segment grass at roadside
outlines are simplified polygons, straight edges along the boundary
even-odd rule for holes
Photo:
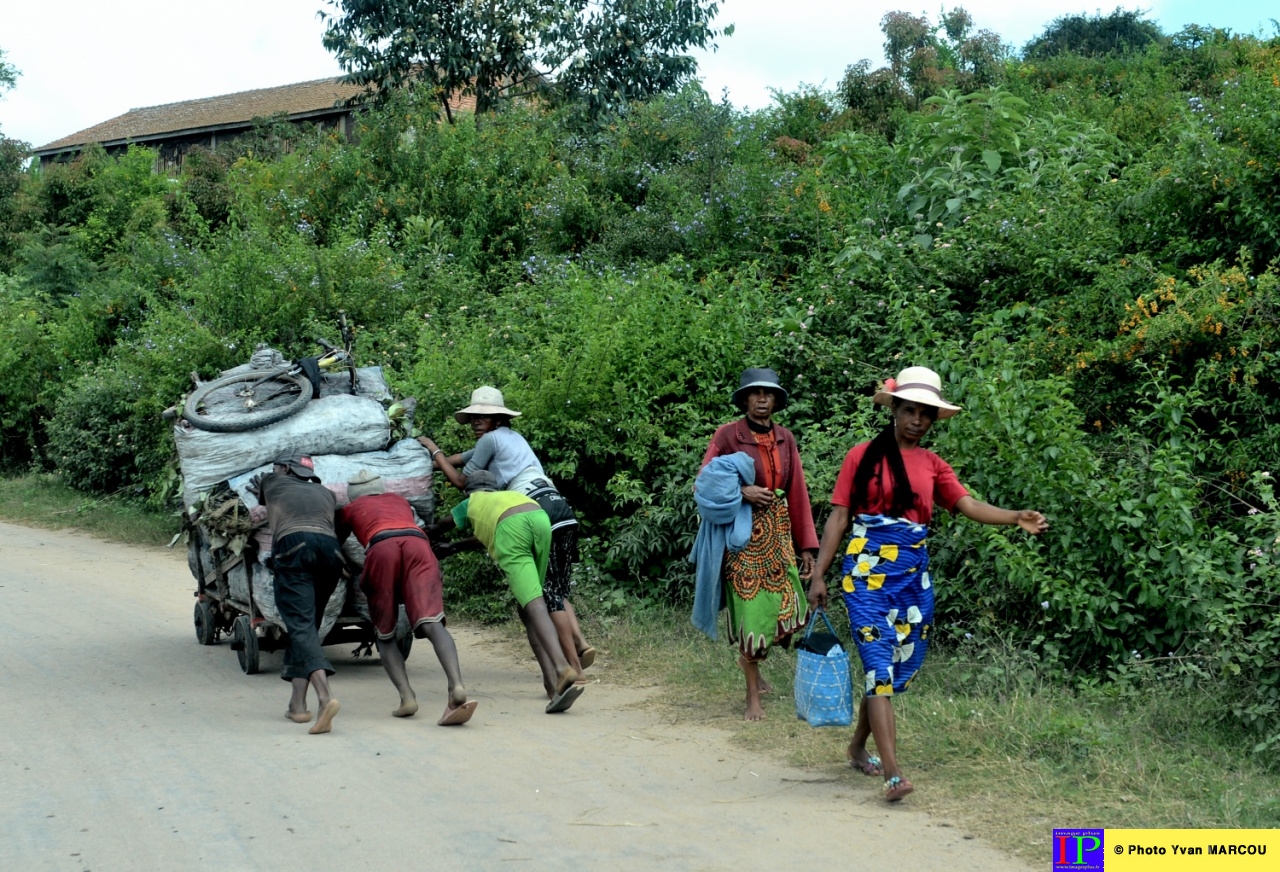
[[[901,763],[918,788],[907,804],[1034,862],[1044,860],[1053,826],[1162,827],[1280,827],[1280,773],[1250,753],[1249,739],[1220,725],[1218,702],[1205,688],[1188,687],[1151,667],[1128,682],[1073,688],[1039,674],[1033,661],[994,643],[934,651],[911,692],[896,699]],[[742,722],[743,688],[735,654],[725,641],[711,642],[691,628],[687,609],[648,608],[598,615],[588,589],[575,597],[590,640],[602,653],[594,674],[609,682],[663,688],[654,700],[674,717],[723,729],[731,740],[846,783],[855,797],[878,803],[878,781],[853,773],[843,762],[848,729],[812,729],[795,719],[790,695],[795,663],[792,652],[774,651],[763,669],[775,692],[766,702],[768,720],[753,725]],[[165,545],[178,526],[173,515],[146,512],[122,499],[89,499],[46,475],[0,480],[0,520],[48,528],[73,528],[126,544]],[[518,623],[510,622],[501,633],[515,649],[525,645]]]
[[[0,478],[0,520],[48,529],[74,528],[102,538],[133,545],[167,545],[180,526],[180,519],[171,514],[146,511],[136,504],[118,497],[91,497],[65,486],[56,476],[44,474],[31,474],[14,478]]]
[[[1080,689],[1040,676],[1031,660],[995,645],[968,644],[958,649],[934,651],[910,693],[896,698],[900,762],[917,787],[908,804],[1034,862],[1048,855],[1052,827],[1280,827],[1280,772],[1249,752],[1253,742],[1219,723],[1217,703],[1205,689],[1189,688],[1153,670],[1127,682]],[[855,794],[877,803],[879,782],[851,771],[843,760],[850,729],[812,729],[795,718],[791,692],[795,663],[793,652],[773,651],[763,670],[776,692],[766,701],[767,721],[750,725],[741,720],[744,690],[735,654],[724,640],[712,643],[691,628],[686,610],[655,609],[591,622],[593,643],[607,650],[609,681],[663,685],[658,704],[677,708],[681,717],[727,729],[733,742],[782,755],[789,762],[847,782]]]

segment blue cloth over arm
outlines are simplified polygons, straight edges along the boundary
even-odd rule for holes
[[[721,570],[725,551],[741,551],[750,539],[752,524],[752,507],[742,499],[741,487],[754,484],[755,468],[753,457],[743,452],[714,457],[700,472],[695,483],[695,496],[701,521],[689,561],[696,566],[696,583],[692,624],[714,641],[717,637],[717,621],[721,598]]]

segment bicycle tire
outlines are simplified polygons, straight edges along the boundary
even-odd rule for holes
[[[242,432],[260,428],[284,420],[300,411],[312,398],[312,385],[305,375],[291,375],[286,372],[262,371],[250,371],[227,376],[202,384],[189,395],[184,406],[184,417],[193,427],[210,432]],[[241,403],[242,408],[226,410],[215,413],[200,414],[200,406],[216,395],[246,383],[257,383],[253,388],[267,398],[260,404]],[[236,394],[232,393],[224,401],[228,400]]]

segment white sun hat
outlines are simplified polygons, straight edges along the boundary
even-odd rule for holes
[[[472,415],[500,415],[512,418],[517,417],[522,413],[505,407],[502,392],[496,388],[491,386],[482,386],[471,392],[470,405],[454,413],[455,420],[462,424],[467,424]]]
[[[353,502],[358,498],[365,495],[373,495],[385,493],[385,486],[382,477],[365,469],[360,469],[356,476],[348,481],[348,500]]]
[[[937,373],[926,367],[915,366],[906,368],[899,372],[896,379],[887,379],[882,389],[878,390],[874,396],[874,404],[890,406],[894,398],[932,406],[938,409],[938,419],[953,417],[961,408],[944,400],[941,391],[941,380]]]

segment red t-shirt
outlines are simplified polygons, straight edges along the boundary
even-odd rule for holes
[[[953,511],[956,503],[969,492],[959,481],[952,467],[933,452],[920,447],[902,452],[903,461],[915,498],[915,506],[906,513],[904,520],[927,525],[931,519],[935,502],[948,511]],[[869,505],[855,508],[857,513],[874,514],[888,514],[892,505],[893,476],[886,461],[881,461],[879,476],[873,476],[868,485],[867,497]],[[855,471],[869,444],[861,442],[848,452],[841,468],[831,500],[831,504],[851,508],[852,491]],[[882,476],[885,489],[879,485]]]
[[[417,529],[416,519],[412,508],[406,499],[393,493],[363,495],[337,511],[337,521],[340,528],[349,527],[362,545],[367,546],[370,540],[380,532],[391,530]]]

